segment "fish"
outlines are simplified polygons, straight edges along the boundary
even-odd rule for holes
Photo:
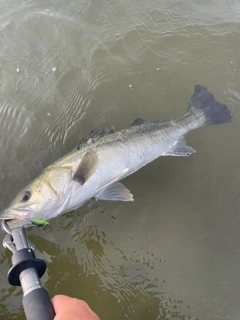
[[[0,219],[7,220],[8,225],[12,228],[31,225],[31,221],[47,221],[62,214],[79,208],[87,201],[92,198],[103,200],[133,201],[133,195],[120,181],[161,156],[189,156],[195,152],[193,148],[187,145],[184,136],[190,131],[205,126],[222,124],[232,122],[232,116],[227,106],[217,102],[213,96],[204,86],[196,85],[185,114],[178,119],[165,122],[154,120],[144,120],[140,118],[135,119],[129,128],[118,131],[109,131],[101,130],[92,132],[86,141],[79,143],[77,147],[69,153],[49,166],[30,184],[19,193],[9,207],[2,212]]]

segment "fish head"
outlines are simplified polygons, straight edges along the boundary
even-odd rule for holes
[[[55,168],[46,171],[36,179],[31,184],[18,194],[7,210],[6,208],[0,218],[3,220],[8,220],[8,225],[12,228],[29,225],[31,224],[31,219],[34,218],[48,220],[55,217],[64,212],[64,208],[70,197],[71,193],[71,170],[67,168]]]

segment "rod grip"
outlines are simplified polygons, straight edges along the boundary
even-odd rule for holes
[[[48,293],[45,288],[42,287],[31,291],[24,296],[22,301],[26,318],[26,320],[53,320],[55,316],[55,312],[49,296]]]

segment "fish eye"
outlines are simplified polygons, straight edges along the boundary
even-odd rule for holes
[[[24,202],[28,201],[30,199],[31,195],[30,191],[25,191],[22,196],[21,201]]]

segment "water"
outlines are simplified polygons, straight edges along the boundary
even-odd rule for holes
[[[161,158],[123,181],[134,195],[135,201],[131,203],[91,201],[80,209],[51,221],[51,227],[28,230],[29,239],[36,245],[36,256],[47,260],[48,268],[42,280],[51,297],[59,293],[85,299],[101,319],[149,319],[239,319],[240,254],[239,247],[240,133],[240,100],[239,37],[240,3],[234,0],[186,1],[108,1],[28,1],[0,0],[0,35],[0,207],[5,208],[20,190],[39,174],[43,168],[75,147],[93,129],[121,129],[127,127],[135,118],[167,120],[178,117],[184,113],[195,84],[205,85],[219,101],[228,105],[234,117],[234,124],[200,129],[187,134],[187,143],[198,151],[189,158]],[[10,253],[1,247],[0,319],[24,319],[21,302],[23,292],[7,283],[6,274],[10,266]]]

